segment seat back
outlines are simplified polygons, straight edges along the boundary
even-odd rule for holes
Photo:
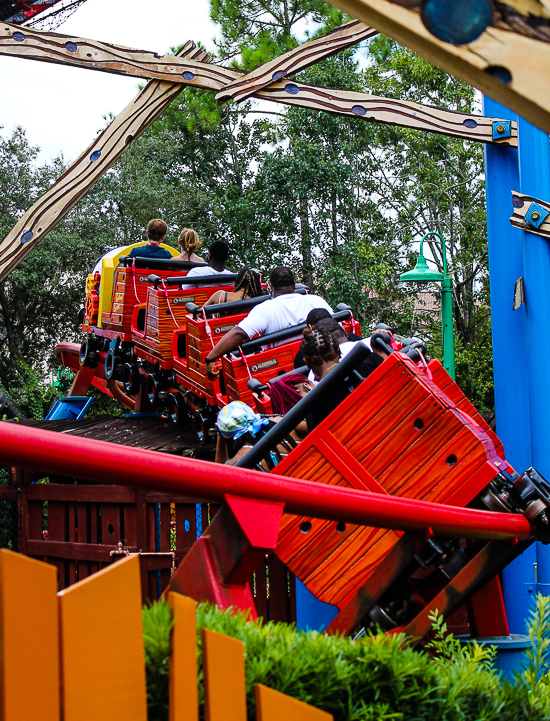
[[[212,294],[220,290],[231,291],[233,286],[206,287],[200,288],[157,287],[149,285],[147,289],[145,332],[144,340],[135,336],[131,339],[137,344],[138,350],[143,347],[143,341],[147,347],[147,350],[157,358],[166,361],[172,361],[172,336],[177,329],[186,327],[188,316],[185,305],[190,302],[200,305],[204,304]]]
[[[127,277],[131,280],[133,276],[128,276],[126,272],[121,275],[117,273],[121,256],[127,256],[132,249],[145,246],[147,242],[141,242],[121,248],[115,255],[104,257],[101,264],[101,283],[99,293],[98,327],[109,327],[103,325],[104,321],[118,325],[112,330],[117,330],[124,325],[125,332],[129,332],[133,308],[136,303],[145,301],[145,290],[141,297],[138,292],[139,302],[135,297],[133,286],[131,292],[131,300],[126,296],[125,288],[117,289],[117,284],[125,284]],[[167,245],[160,243],[160,247],[168,251],[172,256],[176,256],[180,252]],[[145,276],[145,287],[147,284],[146,279],[149,271],[140,269],[136,275]],[[131,304],[131,308],[123,307],[129,303]]]

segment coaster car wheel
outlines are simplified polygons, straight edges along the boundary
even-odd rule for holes
[[[170,393],[168,397],[168,416],[172,422],[176,427],[180,427],[184,425],[188,417],[187,405],[181,393],[177,392],[178,393]]]
[[[212,407],[207,405],[206,407],[195,411],[193,415],[195,425],[195,429],[199,442],[206,443],[209,437],[209,431],[215,427],[217,410],[212,409]]]
[[[131,363],[126,363],[123,368],[123,383],[125,392],[130,395],[135,395],[139,392],[141,380],[138,365]]]
[[[79,358],[80,356],[80,365],[93,368],[97,367],[99,360],[99,350],[96,343],[91,338],[87,338],[81,343]]]
[[[146,385],[146,390],[149,401],[151,405],[155,408],[158,404],[160,399],[159,396],[161,390],[159,380],[153,374],[149,374],[147,378]]]
[[[121,372],[121,357],[115,353],[114,349],[110,348],[106,355],[104,367],[104,371],[106,380],[111,380],[112,378],[119,379]]]

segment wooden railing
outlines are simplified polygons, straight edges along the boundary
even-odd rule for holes
[[[0,717],[4,721],[84,721],[110,719],[118,721],[147,721],[147,710],[144,648],[141,607],[140,566],[137,556],[128,557],[61,591],[57,592],[57,568],[2,549],[0,556],[0,683],[2,689]],[[203,628],[202,633],[205,715],[208,721],[246,721],[245,666],[243,645],[240,641]],[[170,669],[170,721],[198,721],[198,697],[196,631],[196,602],[186,597],[170,592],[169,599],[174,615]],[[257,721],[275,721],[286,716],[299,721],[331,721],[331,715],[259,684],[256,690]]]

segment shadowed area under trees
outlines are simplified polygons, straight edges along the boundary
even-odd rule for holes
[[[251,102],[218,106],[213,93],[187,87],[158,121],[132,146],[35,250],[0,285],[0,386],[26,416],[42,417],[53,398],[48,374],[57,365],[53,353],[56,342],[80,340],[76,315],[84,300],[85,277],[105,250],[142,240],[148,219],[161,216],[169,225],[167,241],[174,246],[181,227],[194,227],[206,243],[224,239],[231,247],[231,270],[248,265],[268,271],[277,263],[289,264],[300,278],[332,303],[345,301],[351,304],[366,333],[378,321],[390,322],[399,334],[424,336],[433,355],[441,357],[440,312],[414,313],[414,295],[418,288],[398,285],[398,274],[414,266],[418,240],[428,230],[438,230],[447,241],[453,283],[458,383],[481,411],[493,409],[492,369],[482,145],[471,142],[307,110]],[[299,74],[299,80],[327,87],[355,90],[469,112],[478,108],[473,90],[382,35],[341,53]],[[319,35],[347,20],[341,12],[317,0],[305,3],[211,0],[211,15],[220,28],[216,61],[250,70],[304,41],[304,27]],[[0,231],[5,235],[17,219],[65,168],[62,156],[38,168],[36,153],[20,129],[3,129],[0,138]],[[441,250],[433,243],[430,252],[441,270]],[[438,295],[437,286],[427,289]]]

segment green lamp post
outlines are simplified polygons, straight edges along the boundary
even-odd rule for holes
[[[442,333],[443,365],[451,377],[455,380],[455,367],[453,321],[451,281],[447,274],[447,263],[445,242],[441,235],[433,230],[424,235],[421,241],[419,254],[415,268],[402,274],[399,278],[400,282],[441,282],[442,302]],[[443,262],[443,273],[429,269],[422,250],[424,241],[430,235],[436,235],[441,242]]]

